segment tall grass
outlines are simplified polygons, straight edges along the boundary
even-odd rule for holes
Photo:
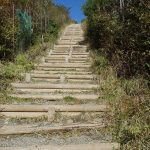
[[[85,22],[85,35],[88,42],[92,50],[95,54],[96,58],[94,58],[93,67],[100,77],[100,92],[101,98],[108,102],[112,111],[112,116],[108,117],[112,124],[112,129],[115,140],[116,138],[121,144],[121,149],[126,150],[146,150],[150,149],[149,140],[149,136],[150,132],[149,128],[150,116],[149,118],[150,106],[150,101],[149,76],[150,78],[149,69],[149,61],[148,61],[150,45],[150,41],[149,37],[150,33],[149,27],[150,25],[150,19],[149,14],[150,10],[148,1],[138,0],[125,0],[124,10],[120,10],[120,6],[119,1],[115,0],[87,0],[84,6],[83,5],[83,10],[87,18]]]
[[[1,0],[0,5],[0,12],[1,10],[0,17],[0,59],[4,61],[9,60],[14,60],[15,56],[23,51],[25,51],[31,46],[35,45],[38,38],[44,37],[44,41],[53,40],[53,38],[58,36],[58,34],[62,27],[71,22],[73,22],[70,17],[69,14],[69,9],[62,5],[56,5],[54,1],[52,0],[35,0],[37,1],[29,0],[19,0],[21,1],[16,0],[12,1],[13,0]],[[18,12],[26,12],[26,13],[29,17],[23,18],[25,17],[19,18]],[[31,23],[28,23],[27,19],[30,19],[30,17],[32,18]],[[28,30],[30,31],[25,31],[28,29],[26,29],[29,25],[31,26]],[[20,10],[22,11],[17,11]]]
[[[149,123],[150,119],[149,115],[150,109],[150,101],[149,103],[150,96],[150,92],[147,86],[147,81],[143,79],[140,77],[129,79],[122,79],[117,77],[115,69],[113,68],[107,63],[105,63],[109,61],[103,56],[97,56],[97,54],[93,60],[93,65],[92,67],[96,74],[97,73],[100,77],[100,86],[99,90],[101,98],[105,100],[110,107],[112,112],[111,115],[107,116],[108,120],[111,124],[111,128],[113,136],[114,139],[121,143],[121,149],[124,150],[147,150],[150,148],[149,139],[149,133],[150,135],[149,126],[150,128]]]

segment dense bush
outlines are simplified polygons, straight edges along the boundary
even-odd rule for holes
[[[131,1],[125,1],[125,7],[123,15],[123,20],[119,10],[119,5],[116,1],[106,0],[88,0],[83,7],[84,12],[87,17],[87,34],[88,40],[93,48],[99,49],[99,53],[104,53],[110,61],[116,68],[119,76],[130,77],[138,75],[143,75],[147,78],[149,78],[150,66],[149,62],[150,38],[150,19],[149,15],[150,11],[148,1],[135,0]]]
[[[120,5],[118,0],[87,0],[83,8],[85,15],[87,16],[86,21],[86,28],[85,32],[86,38],[96,56],[94,60],[92,68],[99,74],[100,78],[100,94],[101,98],[107,101],[110,105],[112,112],[112,116],[108,116],[112,124],[113,134],[116,139],[121,143],[121,149],[126,150],[149,150],[149,114],[150,108],[149,99],[150,99],[148,83],[149,83],[150,71],[150,65],[149,61],[150,53],[150,2],[147,0],[127,0],[123,2],[125,2],[124,9],[120,10]]]
[[[106,57],[102,56],[95,55],[92,67],[93,71],[99,75],[99,79],[100,86],[99,91],[100,99],[104,100],[109,106],[111,109],[111,113],[107,114],[105,116],[110,124],[110,128],[112,132],[112,136],[114,140],[118,141],[121,145],[121,149],[124,150],[148,150],[149,148],[149,119],[150,103],[149,105],[150,94],[149,90],[147,86],[147,80],[145,80],[141,78],[136,78],[128,79],[118,78],[116,74],[116,71],[110,66]]]

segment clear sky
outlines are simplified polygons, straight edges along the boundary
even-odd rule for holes
[[[57,3],[55,4],[62,4],[66,6],[67,8],[71,8],[70,13],[71,18],[76,21],[79,22],[81,22],[82,19],[84,19],[84,16],[81,8],[84,3],[86,0],[53,0]]]

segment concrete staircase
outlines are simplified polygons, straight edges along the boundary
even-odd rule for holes
[[[17,125],[15,126],[7,125],[0,128],[0,135],[12,135],[29,134],[33,134],[36,132],[59,132],[67,130],[95,129],[103,128],[107,125],[103,122],[103,118],[99,119],[99,122],[93,119],[93,123],[91,120],[80,123],[81,122],[70,122],[62,125],[58,124],[54,124],[56,115],[55,114],[59,112],[62,116],[64,112],[68,116],[79,117],[83,113],[94,113],[101,114],[109,111],[107,106],[103,104],[97,104],[99,97],[97,90],[99,86],[97,83],[96,76],[90,71],[91,61],[90,54],[87,50],[87,46],[82,44],[84,39],[83,33],[81,25],[75,24],[67,27],[56,45],[55,45],[53,50],[49,50],[47,57],[42,58],[42,62],[36,66],[36,70],[34,70],[30,73],[23,74],[25,77],[25,81],[17,83],[11,83],[14,90],[13,94],[10,95],[11,97],[32,100],[36,101],[37,100],[43,101],[42,105],[36,104],[28,104],[4,105],[0,106],[1,114],[9,118],[9,117],[30,118],[44,116],[48,117],[48,121],[51,125],[42,126],[24,125]],[[78,150],[82,149],[97,150],[110,150],[114,148],[118,148],[120,146],[116,143],[106,142],[92,145],[94,144],[86,144],[62,146],[63,147],[55,146],[50,146],[23,148],[25,149],[56,150]],[[15,149],[21,150],[22,148],[17,147]],[[11,146],[9,149],[13,150]],[[45,105],[45,101],[47,102]]]

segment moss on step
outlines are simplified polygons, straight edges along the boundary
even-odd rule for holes
[[[68,104],[76,104],[74,103],[78,100],[77,99],[71,96],[67,96],[62,99]]]

